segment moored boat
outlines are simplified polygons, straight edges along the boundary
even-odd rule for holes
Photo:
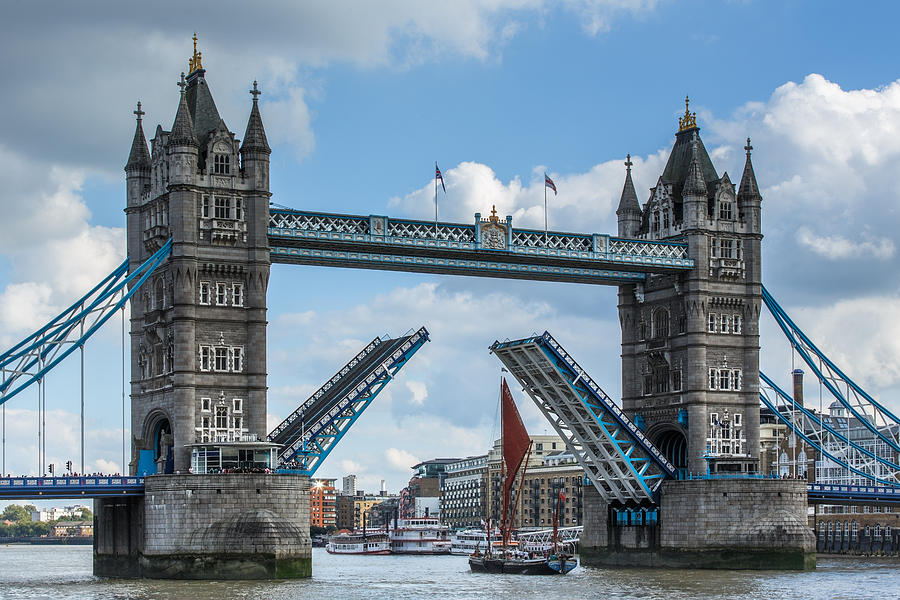
[[[419,555],[436,554],[450,554],[451,546],[448,526],[442,525],[436,517],[426,516],[407,519],[400,519],[396,521],[394,528],[389,531],[390,549],[393,554],[415,554]]]
[[[377,533],[369,532],[347,532],[336,535],[329,536],[326,545],[326,551],[331,554],[374,555],[386,555],[391,553],[391,545],[387,535],[382,532]]]

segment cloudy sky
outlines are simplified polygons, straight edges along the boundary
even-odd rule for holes
[[[642,203],[663,169],[687,93],[718,172],[739,181],[746,137],[753,138],[755,168],[764,199],[764,283],[808,334],[871,393],[896,408],[900,381],[900,299],[896,170],[900,155],[900,84],[893,41],[900,6],[885,0],[858,12],[839,2],[608,0],[461,0],[445,3],[392,0],[371,2],[312,2],[218,3],[155,2],[140,8],[105,2],[11,4],[0,24],[0,77],[8,83],[0,99],[0,210],[0,346],[7,347],[36,328],[124,259],[124,165],[131,144],[135,101],[142,100],[148,138],[158,124],[170,129],[177,105],[179,75],[187,66],[193,31],[198,33],[209,85],[228,127],[243,136],[254,78],[263,90],[260,106],[271,145],[273,202],[300,209],[432,219],[433,164],[440,163],[448,189],[439,199],[441,219],[467,223],[494,205],[517,226],[542,226],[543,171],[554,177],[560,194],[550,201],[550,228],[613,234],[626,152],[632,155],[635,182]],[[550,330],[615,398],[620,395],[619,336],[614,288],[276,265],[269,286],[269,421],[278,422],[373,337],[427,326],[433,338],[379,397],[318,472],[323,477],[357,473],[364,489],[401,488],[418,460],[483,453],[494,435],[499,362],[486,351],[492,341]],[[121,470],[121,384],[117,325],[88,346],[87,469]],[[48,379],[48,461],[78,461],[77,364]],[[7,406],[7,472],[37,471],[35,393],[28,392]],[[763,318],[762,365],[770,375],[786,384],[791,352],[768,316]],[[532,433],[549,429],[532,405],[522,404]]]

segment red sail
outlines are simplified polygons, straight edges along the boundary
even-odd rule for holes
[[[506,467],[506,477],[503,483],[503,492],[504,506],[508,506],[511,489],[514,484],[516,476],[529,449],[530,439],[516,406],[505,379],[503,379],[501,389],[501,408],[503,456]]]

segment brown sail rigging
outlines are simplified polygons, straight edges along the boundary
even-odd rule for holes
[[[516,477],[529,451],[531,441],[511,394],[505,379],[503,379],[501,386],[501,408],[503,460],[505,467],[505,476],[502,487],[502,529],[504,548],[508,539],[512,519],[509,512],[511,490],[515,483]]]

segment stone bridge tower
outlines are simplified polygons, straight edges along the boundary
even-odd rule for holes
[[[266,435],[266,291],[270,268],[267,230],[269,215],[269,147],[258,107],[258,88],[254,81],[250,114],[242,143],[230,132],[219,115],[208,86],[195,41],[187,79],[182,73],[180,98],[175,119],[170,132],[158,125],[149,150],[143,132],[139,102],[135,135],[127,166],[127,249],[132,270],[172,237],[172,255],[131,301],[131,384],[133,449],[130,471],[134,473],[186,471],[190,463],[189,444],[206,441],[236,441]]]
[[[696,473],[711,471],[757,471],[759,447],[759,316],[761,304],[761,198],[751,162],[749,138],[743,175],[737,191],[726,173],[719,177],[700,138],[696,118],[687,105],[666,166],[642,210],[631,179],[631,161],[626,162],[626,180],[617,213],[619,236],[649,240],[685,240],[696,268],[680,275],[651,275],[644,284],[619,286],[619,306],[622,335],[622,405],[651,439],[678,467]]]

